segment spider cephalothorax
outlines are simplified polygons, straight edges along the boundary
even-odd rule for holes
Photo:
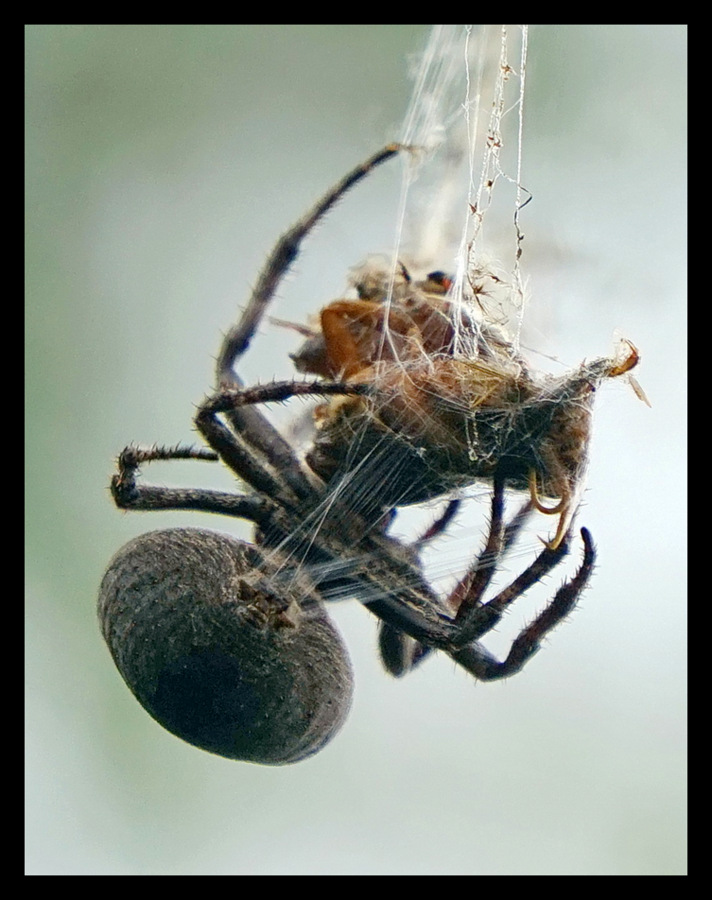
[[[177,447],[125,448],[112,481],[113,500],[123,510],[189,509],[245,519],[255,524],[254,544],[196,529],[167,529],[138,537],[116,554],[101,584],[99,611],[103,632],[118,668],[141,703],[162,725],[191,743],[224,756],[271,764],[299,761],[320,749],[341,726],[351,699],[351,675],[345,648],[326,616],[324,601],[347,595],[355,597],[381,620],[380,653],[388,671],[401,676],[432,650],[441,650],[478,679],[490,680],[516,673],[538,649],[541,639],[572,610],[592,571],[595,554],[590,534],[582,528],[583,561],[537,618],[518,635],[504,661],[497,660],[480,643],[516,598],[557,566],[568,552],[577,486],[586,453],[591,396],[598,383],[635,365],[633,345],[627,361],[598,360],[552,382],[535,378],[508,342],[449,300],[449,279],[438,271],[417,282],[401,266],[395,290],[378,279],[357,284],[357,298],[327,304],[307,348],[295,354],[298,368],[319,378],[245,388],[235,369],[260,324],[277,287],[312,227],[349,188],[402,148],[392,144],[347,175],[276,243],[242,316],[223,341],[217,363],[216,391],[200,405],[194,423],[210,449]],[[439,597],[423,575],[418,557],[422,546],[445,529],[458,504],[455,499],[422,538],[408,545],[387,535],[392,509],[480,480],[492,486],[491,516],[484,550],[449,596]],[[534,507],[541,508],[540,493],[559,499],[557,535],[509,586],[485,600],[495,569]],[[136,480],[141,464],[169,459],[221,460],[247,488],[241,493],[148,486]],[[297,396],[322,397],[316,439],[305,461],[262,414],[259,405]],[[508,523],[504,517],[505,488],[528,489],[532,496]]]

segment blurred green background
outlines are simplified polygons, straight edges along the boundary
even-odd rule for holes
[[[173,524],[204,524],[248,536],[241,523],[180,514],[120,514],[106,491],[116,453],[128,442],[190,442],[193,405],[209,390],[220,333],[232,322],[274,240],[328,185],[397,134],[410,92],[406,63],[428,38],[425,26],[67,26],[28,26],[27,41],[27,873],[32,874],[682,874],[685,870],[685,320],[686,32],[682,26],[533,26],[530,35],[524,181],[535,200],[526,208],[524,269],[530,275],[532,343],[570,364],[609,352],[615,327],[638,345],[644,358],[637,375],[654,406],[648,410],[623,383],[603,387],[599,401],[588,492],[581,516],[601,550],[598,571],[579,608],[522,675],[502,684],[478,685],[440,656],[401,682],[382,674],[374,652],[375,622],[354,603],[335,610],[353,655],[357,681],[355,707],[342,733],[319,755],[294,767],[268,768],[226,761],[194,749],[159,728],[129,695],[102,644],[93,612],[97,588],[108,559],[134,533]],[[343,292],[347,268],[392,244],[399,180],[397,166],[381,170],[349,196],[310,239],[273,311],[297,322]],[[287,376],[294,334],[266,328],[242,370],[249,382]],[[481,541],[485,505],[483,493],[437,551],[465,555]],[[227,474],[197,463],[150,470],[153,482],[231,486]],[[504,628],[492,644],[500,653],[512,634]],[[539,599],[549,596],[563,576],[556,573]]]

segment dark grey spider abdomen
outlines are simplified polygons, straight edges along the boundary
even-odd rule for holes
[[[171,529],[147,533],[126,544],[113,558],[101,584],[98,609],[103,634],[120,673],[141,704],[162,726],[193,745],[225,757],[271,765],[297,762],[317,752],[337,733],[349,711],[352,695],[352,672],[345,646],[306,577],[279,565],[284,561],[268,551],[215,532],[195,529]]]

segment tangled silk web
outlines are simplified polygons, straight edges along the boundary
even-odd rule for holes
[[[411,165],[405,168],[396,248],[405,240],[420,264],[428,268],[447,268],[454,278],[450,294],[457,303],[477,301],[475,308],[482,320],[505,327],[515,345],[518,341],[524,302],[520,263],[522,234],[519,229],[519,212],[529,196],[521,185],[524,98],[528,26],[465,26],[441,25],[434,26],[414,78],[414,91],[402,132],[402,143],[414,149]],[[495,263],[492,253],[494,247],[504,260],[502,265]],[[485,222],[493,224],[492,234],[485,234]]]

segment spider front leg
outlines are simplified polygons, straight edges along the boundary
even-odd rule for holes
[[[398,144],[390,144],[356,167],[335,185],[291,228],[278,240],[261,272],[248,304],[239,321],[226,335],[217,362],[218,384],[222,387],[236,386],[240,384],[234,369],[235,363],[246,351],[279,284],[285,276],[298,254],[303,240],[343,195],[367,176],[373,169],[396,155],[405,148]]]
[[[299,498],[304,499],[302,492],[293,488],[293,481],[285,478],[285,472],[293,472],[292,466],[299,466],[295,458],[291,457],[291,464],[285,467],[278,464],[287,460],[264,457],[258,454],[258,448],[252,438],[251,429],[235,428],[236,415],[246,412],[254,405],[275,402],[282,402],[296,396],[320,396],[368,393],[368,386],[347,384],[336,382],[289,382],[272,382],[252,388],[230,388],[222,389],[202,403],[195,418],[195,425],[210,446],[232,471],[258,491],[283,502],[293,503]],[[228,416],[233,426],[232,431],[218,418],[222,414]],[[311,484],[309,493],[310,499],[318,499],[318,492]],[[305,477],[300,468],[300,478]]]
[[[238,495],[207,489],[173,488],[151,485],[138,485],[137,480],[140,465],[145,462],[190,459],[209,461],[218,461],[218,455],[208,449],[179,446],[168,448],[161,447],[143,448],[128,446],[120,454],[117,461],[117,472],[111,479],[111,492],[117,506],[121,509],[137,511],[176,510],[189,510],[227,515],[242,518],[264,527],[271,521],[275,508],[269,500],[252,495]]]
[[[244,385],[236,370],[236,364],[248,348],[280,283],[297,257],[304,239],[345,193],[361,181],[374,169],[406,148],[398,144],[389,144],[350,172],[335,185],[294,225],[277,241],[262,270],[249,300],[238,321],[224,337],[217,360],[216,371],[218,391],[241,391]],[[226,449],[228,464],[257,489],[284,498],[290,496],[313,502],[316,498],[315,490],[289,445],[259,409],[244,405],[236,405],[222,410],[232,429],[253,452],[244,453],[232,436],[221,431],[221,425],[203,421],[203,427],[211,433],[209,440]],[[255,452],[280,474],[280,480],[268,477],[253,464]],[[289,488],[286,494],[280,489],[279,480]]]

